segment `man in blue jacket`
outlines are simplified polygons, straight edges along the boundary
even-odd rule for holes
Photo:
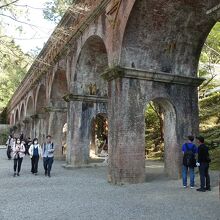
[[[190,177],[190,187],[193,188],[194,188],[194,177],[195,179],[194,170],[195,165],[196,167],[196,162],[195,155],[197,152],[197,148],[195,144],[193,143],[194,139],[194,136],[190,135],[189,137],[188,135],[188,142],[184,143],[182,147],[183,157],[183,164],[182,173],[183,187],[186,188],[187,186],[187,174],[189,169]]]

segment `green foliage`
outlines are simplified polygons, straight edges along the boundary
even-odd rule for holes
[[[220,158],[219,160],[220,156],[220,148],[217,148],[211,151],[210,152],[210,157],[212,161],[211,160],[210,168],[213,170],[220,170]]]
[[[23,78],[26,74],[30,63],[30,56],[26,54],[23,53],[19,46],[16,45],[13,40],[8,37],[4,37],[4,41],[0,46],[0,61],[1,59],[0,66],[0,95],[1,93],[0,102],[0,110],[7,105],[8,102],[18,86],[21,82]]]
[[[6,143],[8,136],[9,133],[8,130],[6,130],[0,133],[0,144],[3,145]]]
[[[215,64],[220,64],[220,22],[217,22],[209,34],[203,48],[200,58],[200,63],[198,75],[201,77],[206,78],[204,82],[200,87],[199,91],[200,93],[200,97],[204,97],[205,93],[219,85],[219,81],[216,80],[216,76],[220,73],[215,72],[214,65]]]
[[[0,112],[1,112],[8,102],[25,75],[30,64],[31,57],[27,54],[24,54],[20,47],[15,44],[14,40],[6,35],[5,32],[8,26],[8,18],[16,21],[18,16],[22,13],[22,10],[18,8],[15,4],[17,1],[2,0],[0,3],[0,61],[1,59],[0,66]],[[21,31],[20,23],[16,27],[17,31]]]
[[[219,141],[220,143],[220,111],[219,113],[220,105],[220,94],[215,94],[211,96],[203,99],[200,102],[200,128],[201,134],[205,136],[207,144],[208,144],[209,146],[212,141],[218,142]]]
[[[7,117],[8,116],[7,112],[7,108],[4,108],[0,115],[0,124],[8,124]]]
[[[58,23],[70,5],[72,5],[75,0],[49,0],[51,1],[47,1],[45,5],[45,9],[43,11],[45,20],[46,19],[52,21],[56,23]]]
[[[158,105],[156,105],[156,103],[151,102],[147,107],[145,113],[145,142],[146,144],[145,149],[149,159],[162,159],[163,157],[164,145],[163,141],[163,137],[161,137],[161,128],[163,131],[163,128],[160,122],[160,110]]]

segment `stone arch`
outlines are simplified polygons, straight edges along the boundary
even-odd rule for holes
[[[82,95],[88,95],[107,96],[107,83],[101,78],[100,74],[103,73],[108,66],[108,57],[106,47],[102,38],[96,35],[93,35],[88,38],[84,44],[81,50],[77,59],[76,70],[74,76],[74,93]]]
[[[13,111],[10,115],[10,125],[14,125],[15,123],[15,115]]]
[[[180,173],[176,173],[179,169],[179,162],[180,158],[179,151],[179,147],[177,143],[177,130],[176,126],[177,122],[177,115],[176,111],[175,106],[168,98],[160,97],[158,98],[154,98],[149,101],[146,106],[148,106],[151,100],[154,104],[155,103],[160,106],[164,117],[164,123],[163,127],[164,131],[164,172],[170,176],[174,176],[178,177]]]
[[[20,119],[19,114],[20,116],[19,111],[19,109],[17,108],[15,112],[15,124],[17,124],[18,123]]]
[[[146,0],[147,1],[136,0],[130,13],[124,32],[122,45],[120,62],[122,66],[133,68],[165,72],[175,74],[195,77],[197,73],[198,63],[201,50],[208,33],[216,22],[211,16],[207,16],[203,7],[210,8],[209,1],[196,1],[192,3],[184,1],[178,1],[166,3],[166,2]],[[175,14],[177,10],[179,14]]]
[[[67,94],[68,92],[68,85],[67,81],[66,72],[65,70],[57,70],[54,75],[54,76],[51,87],[50,94],[50,99],[52,102],[61,101],[63,100],[63,96]]]
[[[33,96],[29,96],[27,99],[26,106],[26,112],[25,110],[26,114],[26,117],[30,117],[30,116],[34,115],[34,100]]]
[[[47,98],[46,93],[47,95],[46,90],[46,88],[44,84],[40,84],[38,88],[36,93],[35,104],[35,108],[36,114],[42,113],[44,112],[44,108],[48,106],[46,106],[47,104]]]
[[[25,104],[26,103],[22,102],[20,112],[20,119],[22,122],[25,118]]]

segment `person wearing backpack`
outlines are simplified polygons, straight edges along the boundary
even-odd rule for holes
[[[188,136],[188,142],[183,144],[182,148],[183,156],[183,164],[182,173],[183,187],[186,188],[187,186],[187,174],[189,170],[190,178],[190,188],[194,188],[194,177],[195,179],[194,169],[196,166],[196,160],[195,156],[197,152],[197,148],[195,144],[193,143],[194,139],[194,136],[190,136],[192,135]]]
[[[45,176],[51,177],[51,170],[54,159],[54,155],[53,155],[55,148],[54,150],[54,145],[52,141],[51,140],[51,136],[49,135],[47,135],[46,139],[47,139],[45,143],[43,145],[43,150],[42,148],[43,156],[43,164],[45,172]]]
[[[208,148],[204,143],[204,137],[200,136],[196,137],[197,140],[199,145],[198,150],[198,162],[200,178],[200,188],[199,188],[196,190],[200,192],[211,191],[210,184],[209,168],[209,164],[211,161],[209,155]]]

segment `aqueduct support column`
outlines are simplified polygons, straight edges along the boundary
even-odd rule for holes
[[[181,146],[186,136],[190,134],[197,134],[198,130],[198,99],[196,87],[201,83],[201,79],[190,77],[184,77],[170,74],[151,72],[125,68],[107,72],[102,75],[109,81],[109,101],[108,105],[109,121],[109,181],[115,184],[126,183],[140,183],[145,181],[145,129],[144,114],[147,104],[151,101],[157,101],[164,109],[165,124],[164,128],[165,132],[165,172],[172,178],[176,178],[180,177],[182,155],[181,152]]]
[[[67,137],[67,165],[75,167],[80,167],[89,163],[89,154],[91,122],[93,117],[99,113],[106,113],[106,105],[107,99],[99,97],[87,95],[88,96],[82,95],[69,95],[64,98],[68,103],[68,107],[67,122],[68,126]]]
[[[49,123],[48,134],[52,136],[52,139],[55,146],[55,151],[54,155],[56,159],[61,160],[65,160],[65,155],[63,155],[62,146],[63,127],[66,122],[67,118],[67,109],[65,108],[49,108]]]

